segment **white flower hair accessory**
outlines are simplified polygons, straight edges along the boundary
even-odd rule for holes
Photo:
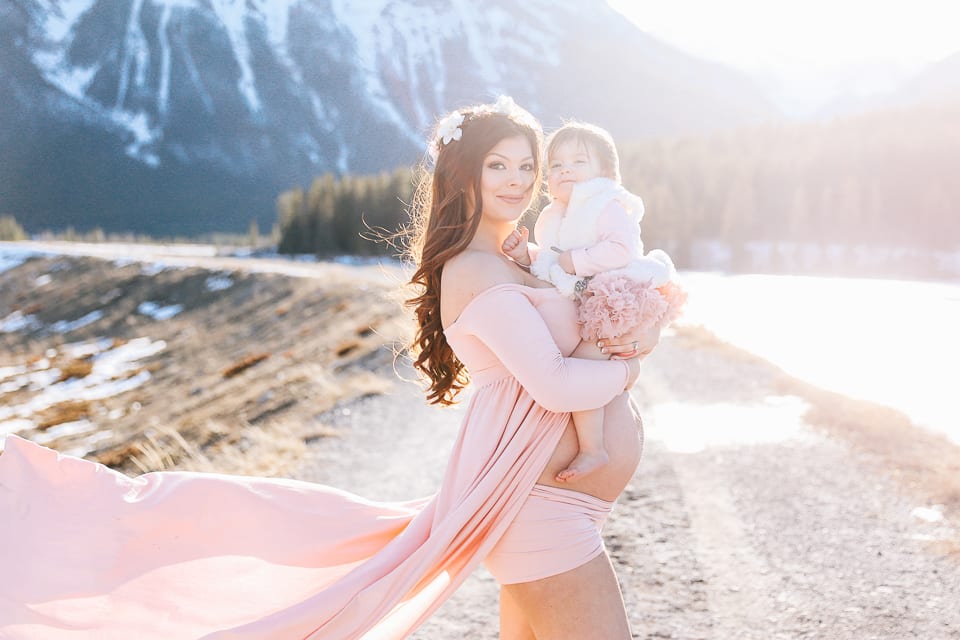
[[[515,113],[519,106],[515,102],[511,96],[501,95],[494,104],[492,110],[497,113],[508,115]]]
[[[438,146],[446,145],[453,141],[459,140],[462,135],[462,129],[460,128],[464,120],[464,115],[455,110],[439,122],[437,129]]]

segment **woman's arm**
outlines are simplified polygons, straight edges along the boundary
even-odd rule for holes
[[[633,384],[639,374],[639,362],[635,359],[615,361],[591,360],[563,357],[541,315],[523,292],[511,287],[503,287],[477,296],[463,313],[468,317],[469,332],[484,343],[540,405],[549,410],[559,412],[578,411],[602,407]]]

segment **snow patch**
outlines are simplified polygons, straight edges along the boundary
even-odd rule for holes
[[[266,28],[268,41],[276,47],[282,47],[285,53],[286,48],[290,9],[301,0],[253,0],[251,3],[259,14]]]
[[[0,407],[0,436],[35,428],[32,416],[62,402],[71,401],[97,400],[115,396],[140,387],[150,379],[151,375],[147,370],[136,371],[139,367],[138,361],[166,349],[166,344],[163,340],[153,341],[148,338],[139,338],[115,347],[112,340],[105,339],[68,345],[61,348],[63,354],[78,355],[93,355],[91,372],[87,376],[60,381],[61,372],[57,368],[29,371],[0,386],[0,395],[25,388],[36,395],[18,406],[6,403]],[[85,428],[83,424],[71,423],[70,427],[63,427],[60,437],[70,430],[80,433]],[[56,357],[56,350],[51,348],[49,357]],[[50,366],[49,361],[35,365]]]
[[[25,315],[18,309],[7,316],[7,317],[0,321],[0,333],[4,333],[25,332],[34,331],[42,327],[42,324],[38,321],[34,315]]]
[[[34,283],[36,287],[42,287],[52,282],[52,278],[49,274],[45,274],[40,276],[35,279]]]
[[[85,93],[101,66],[97,64],[86,67],[73,67],[65,60],[63,51],[38,51],[34,52],[32,58],[46,80],[58,88],[67,95],[81,101],[86,101]]]
[[[183,311],[183,305],[177,304],[162,306],[157,303],[149,301],[145,301],[139,305],[137,309],[138,313],[148,316],[155,320],[164,320],[169,319],[177,315]]]
[[[43,17],[42,28],[47,39],[51,41],[59,43],[71,36],[74,25],[96,2],[96,0],[73,0],[69,2],[43,3],[48,5],[42,13]]]
[[[160,54],[161,60],[159,85],[157,93],[157,108],[161,119],[165,118],[169,104],[170,70],[171,66],[171,50],[167,30],[172,9],[170,4],[165,4],[161,16],[157,31],[157,36],[161,51]]]
[[[35,423],[31,420],[23,418],[17,418],[9,420],[0,420],[0,452],[3,448],[3,441],[7,435],[35,428]]]
[[[240,68],[240,77],[238,81],[238,89],[244,97],[251,112],[256,113],[260,111],[262,107],[257,91],[253,72],[250,63],[251,54],[246,31],[246,23],[247,13],[245,0],[211,0],[211,6],[226,29],[227,35],[232,45],[235,60]]]
[[[88,433],[97,429],[96,425],[86,419],[63,423],[50,428],[38,434],[31,439],[38,444],[46,444],[62,437],[81,434]]]
[[[207,290],[213,292],[226,290],[233,286],[234,282],[229,276],[211,276],[206,279],[205,284]]]
[[[395,103],[383,82],[381,64],[383,60],[391,60],[398,54],[389,48],[381,32],[382,14],[394,8],[384,0],[373,0],[359,4],[346,0],[333,0],[331,6],[336,22],[343,25],[353,38],[356,47],[349,54],[349,59],[354,60],[361,75],[366,93],[369,99],[387,121],[412,142],[419,145],[423,143],[421,132],[398,111]],[[436,7],[430,6],[418,10],[422,20],[434,25],[445,18],[449,21],[456,21],[455,29],[461,20],[453,10],[443,17],[436,16]],[[409,45],[417,41],[416,37],[405,37],[404,42]],[[347,164],[342,153],[338,164]]]
[[[162,138],[162,130],[157,127],[151,127],[148,114],[142,111],[134,113],[118,110],[114,110],[111,115],[115,121],[133,135],[133,141],[125,147],[125,152],[129,157],[141,161],[154,168],[160,165],[159,155],[146,148]]]
[[[161,262],[155,262],[151,263],[145,263],[141,268],[141,274],[148,276],[154,276],[171,267]]]
[[[78,343],[72,343],[61,346],[60,351],[67,357],[73,359],[80,359],[96,355],[112,348],[114,343],[113,339],[105,338],[100,338],[95,340]],[[56,349],[52,349],[46,354],[48,358],[55,358],[58,352]]]
[[[112,430],[102,430],[95,433],[86,438],[77,446],[62,451],[64,455],[76,457],[83,457],[97,448],[97,445],[112,438],[113,434]]]
[[[4,243],[0,243],[0,274],[21,265],[30,258],[41,254],[37,252],[20,248],[14,243],[4,247]]]
[[[0,381],[1,381],[16,375],[20,375],[28,370],[25,365],[15,365],[13,366],[6,366],[0,367]]]
[[[95,310],[74,321],[59,321],[50,326],[50,330],[55,333],[67,333],[83,327],[98,321],[104,316],[102,310]]]
[[[944,504],[938,504],[928,507],[916,507],[911,512],[911,516],[928,523],[936,523],[944,521]]]

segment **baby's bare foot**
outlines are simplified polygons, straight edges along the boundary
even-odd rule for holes
[[[609,455],[603,450],[586,452],[582,450],[573,460],[568,467],[557,474],[556,480],[560,482],[566,482],[579,478],[595,471],[609,462]]]

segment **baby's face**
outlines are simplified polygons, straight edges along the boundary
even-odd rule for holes
[[[569,202],[570,195],[574,184],[605,175],[595,158],[583,144],[572,140],[561,144],[557,147],[548,159],[548,166],[547,170],[548,186],[551,198],[565,203]]]

